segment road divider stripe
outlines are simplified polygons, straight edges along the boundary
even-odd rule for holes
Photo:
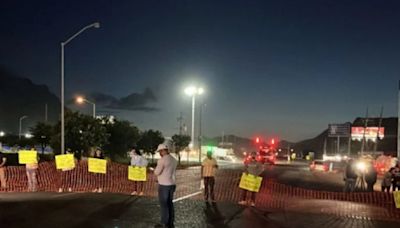
[[[174,203],[185,199],[190,198],[194,196],[198,195],[202,193],[202,191],[199,191],[194,193],[181,197],[178,198],[173,200]]]

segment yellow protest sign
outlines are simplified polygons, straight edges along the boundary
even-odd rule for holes
[[[71,170],[71,169],[75,168],[74,154],[65,154],[63,155],[57,155],[55,156],[56,166],[57,169],[67,170]]]
[[[399,209],[400,209],[400,191],[394,191],[393,194],[396,208]]]
[[[147,176],[146,167],[129,166],[128,171],[128,179],[134,181],[145,181],[147,180]]]
[[[246,190],[254,192],[258,192],[260,188],[262,181],[262,177],[255,176],[250,174],[247,174],[243,173],[240,182],[239,187]]]
[[[37,156],[37,151],[31,150],[22,150],[18,152],[19,163],[22,164],[33,164],[38,163]]]
[[[88,171],[93,173],[97,173],[106,174],[107,162],[105,159],[89,158],[88,161]]]

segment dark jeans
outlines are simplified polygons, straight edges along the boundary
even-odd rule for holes
[[[204,195],[205,193],[205,200],[208,200],[210,196],[211,198],[211,200],[215,200],[214,194],[214,190],[215,178],[213,177],[204,177],[204,182],[205,190]]]
[[[163,185],[159,185],[158,192],[159,200],[161,208],[161,222],[162,224],[167,226],[168,227],[173,227],[174,221],[174,216],[173,195],[175,191],[176,186],[174,185],[167,186]]]
[[[390,186],[381,186],[382,192],[388,192],[389,194],[390,190]]]
[[[251,195],[251,201],[254,202],[255,202],[256,194],[256,192],[254,192],[248,191],[243,189],[242,192],[242,201],[246,201],[247,195],[247,193],[250,193]]]
[[[374,191],[374,187],[373,189],[375,183],[367,183],[367,191],[369,192],[373,192]]]
[[[400,186],[399,186],[394,183],[392,186],[392,190],[393,192],[397,190],[396,189],[400,190]]]

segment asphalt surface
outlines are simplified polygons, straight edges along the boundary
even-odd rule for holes
[[[152,227],[159,222],[159,208],[157,200],[153,198],[137,197],[113,194],[79,193],[6,193],[0,195],[0,221],[1,227],[16,227],[20,228],[29,227],[52,228],[56,227],[65,228],[79,227],[90,228],[129,228]],[[336,227],[340,228],[355,227],[399,227],[400,223],[392,222],[375,221],[359,218],[336,217],[322,214],[289,212],[281,211],[262,211],[257,209],[226,203],[207,204],[201,201],[186,199],[175,203],[176,217],[175,227],[236,227],[245,228],[270,227],[274,228],[297,227]]]
[[[343,174],[341,173],[328,172],[316,171],[310,171],[308,162],[304,161],[296,161],[292,162],[282,161],[277,161],[275,165],[265,164],[265,170],[262,175],[264,179],[272,180],[280,183],[285,184],[290,186],[316,190],[339,192],[343,191],[344,184],[343,179]],[[221,169],[241,170],[245,169],[244,168],[243,164],[237,163],[223,163],[220,166]]]
[[[309,167],[309,163],[306,161],[295,161],[289,162],[282,160],[278,160],[275,165],[265,164],[265,170],[262,175],[264,179],[272,180],[286,185],[296,187],[321,191],[338,192],[342,192],[344,187],[343,174],[342,172],[332,172],[314,171],[310,171]],[[231,163],[230,165],[223,165],[221,169],[243,169],[243,165],[238,163],[234,164]],[[381,177],[378,177],[378,180],[374,187],[375,191],[380,191]]]

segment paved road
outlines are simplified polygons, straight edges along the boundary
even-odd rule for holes
[[[302,161],[297,161],[289,163],[285,161],[278,161],[276,165],[265,165],[265,171],[262,176],[266,179],[271,179],[279,183],[301,188],[317,190],[324,191],[339,192],[343,191],[344,183],[343,179],[343,175],[341,172],[337,173],[332,172],[310,171],[308,162]],[[223,164],[222,169],[237,169],[235,170],[243,169],[243,164],[230,164]],[[375,186],[375,191],[380,191],[380,181],[378,178],[378,182]]]
[[[153,198],[141,198],[123,195],[113,194],[79,193],[60,194],[52,193],[9,193],[0,195],[0,215],[1,227],[38,228],[56,227],[65,228],[132,228],[145,228],[152,227],[159,221],[159,207],[157,201]],[[366,227],[382,227],[386,228],[399,227],[400,223],[376,221],[359,218],[336,217],[322,214],[286,212],[282,211],[263,211],[253,208],[249,208],[227,203],[219,203],[212,205],[199,201],[188,199],[180,201],[175,204],[176,212],[176,227],[214,227],[223,228],[230,227],[246,228],[269,227],[273,228],[300,227],[335,227],[339,228]]]
[[[319,171],[311,172],[309,169],[308,163],[304,162],[298,162],[290,163],[284,162],[280,162],[275,165],[267,165],[263,177],[274,180],[281,183],[293,186],[298,187],[309,189],[329,191],[343,191],[343,178],[341,173],[323,172],[317,172]]]

